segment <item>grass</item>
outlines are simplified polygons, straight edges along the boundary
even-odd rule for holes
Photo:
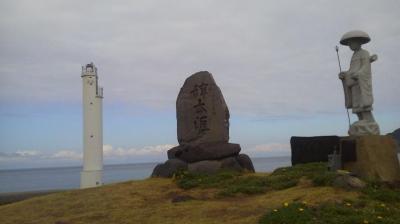
[[[264,193],[268,191],[277,190],[281,190],[296,186],[302,178],[310,179],[315,186],[329,186],[333,181],[336,174],[332,172],[327,171],[325,163],[312,163],[307,165],[302,164],[291,167],[286,167],[275,170],[272,174],[267,176],[253,175],[230,172],[224,172],[213,175],[197,174],[187,172],[183,172],[176,174],[175,178],[177,185],[183,189],[189,189],[198,187],[203,188],[214,188],[218,189],[217,195],[222,196],[233,196],[239,194],[246,194],[248,195]]]
[[[216,197],[217,188],[199,188],[183,189],[177,186],[175,182],[170,179],[158,178],[153,178],[144,180],[113,184],[91,189],[67,191],[34,198],[19,202],[0,206],[0,224],[53,224],[57,223],[72,224],[110,224],[114,223],[133,224],[161,223],[166,224],[174,223],[207,224],[221,223],[240,224],[257,223],[261,216],[270,209],[281,206],[282,201],[308,200],[311,204],[317,204],[328,201],[338,201],[356,199],[359,193],[334,189],[330,187],[312,187],[298,186],[278,191],[269,192],[265,194],[239,195],[232,197]],[[191,196],[192,200],[176,203],[171,203],[175,196]],[[242,178],[254,176],[265,177],[270,174],[243,174]]]
[[[175,177],[177,185],[183,189],[190,189],[198,187],[203,188],[215,188],[219,189],[216,195],[223,196],[230,196],[238,193],[251,194],[263,193],[266,189],[267,183],[267,178],[264,176],[260,176],[244,175],[239,173],[229,172],[224,172],[214,175],[196,174],[185,172]]]
[[[296,202],[291,204],[285,203],[284,205],[269,211],[260,219],[260,224],[278,224],[282,223],[305,224],[332,224],[379,223],[395,224],[400,223],[400,189],[398,184],[396,185],[369,180],[365,180],[368,185],[360,191],[360,196],[353,200],[346,200],[340,203],[334,202],[322,203],[318,205],[309,206],[305,203],[300,203]],[[335,173],[324,171],[320,164],[305,164],[300,167],[286,168],[282,168],[275,171],[275,175],[279,175],[288,176],[295,179],[299,179],[299,173],[311,180],[314,186],[331,186],[336,175]]]
[[[277,169],[272,174],[260,173],[253,174],[247,173],[222,173],[210,176],[186,173],[177,174],[174,179],[154,178],[138,181],[131,181],[90,189],[67,191],[33,198],[19,202],[0,206],[0,224],[38,223],[43,224],[53,224],[57,223],[72,224],[94,223],[98,224],[119,223],[129,224],[134,223],[178,223],[205,224],[224,223],[237,224],[260,223],[264,224],[295,223],[327,224],[334,223],[344,224],[349,223],[400,223],[400,193],[398,187],[375,182],[368,182],[368,186],[361,191],[350,191],[330,186],[335,176],[325,169],[325,164],[317,163]],[[174,203],[176,198],[187,198],[191,199]]]
[[[288,223],[301,224],[309,223],[322,224],[339,223],[343,224],[366,223],[400,223],[400,187],[374,181],[367,181],[367,186],[359,192],[360,196],[354,200],[342,202],[332,201],[316,205],[311,207],[306,204],[297,202],[290,204],[288,202],[279,208],[271,209],[261,218],[259,223]],[[301,184],[302,181],[309,182],[312,187],[332,186],[337,174],[334,172],[327,171],[325,163],[312,163],[298,165],[291,167],[285,167],[275,170],[272,174],[267,176],[253,175],[245,175],[238,173],[222,173],[208,176],[201,174],[194,174],[186,172],[178,174],[175,178],[178,186],[184,189],[203,188],[215,188],[217,196],[231,197],[241,195],[248,195],[263,194],[274,191],[289,189]],[[391,205],[386,207],[385,203]]]
[[[362,197],[368,199],[373,200],[390,203],[400,202],[400,187],[398,186],[391,186],[384,183],[374,182],[368,182],[367,187],[361,191],[363,193]]]
[[[315,186],[327,186],[331,185],[336,175],[335,173],[327,170],[326,163],[310,163],[306,164],[301,164],[291,167],[279,168],[273,172],[271,176],[278,176],[292,180],[299,180],[304,177],[312,181]]]
[[[272,209],[260,219],[259,224],[281,224],[285,223],[298,224],[340,224],[375,223],[396,224],[400,223],[400,210],[398,205],[388,205],[374,201],[368,201],[359,200],[355,201],[345,201],[342,203],[326,203],[316,206],[309,206],[303,203],[297,203],[287,204],[277,209]]]

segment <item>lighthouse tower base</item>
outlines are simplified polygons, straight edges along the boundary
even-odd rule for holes
[[[82,171],[81,174],[81,184],[80,188],[86,188],[97,187],[102,185],[102,170],[90,170],[88,171]]]

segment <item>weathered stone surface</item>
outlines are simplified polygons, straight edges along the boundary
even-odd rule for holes
[[[236,159],[242,168],[249,171],[254,172],[255,172],[255,170],[252,162],[249,156],[245,154],[239,154],[236,158]]]
[[[177,118],[177,134],[179,145],[167,151],[169,161],[180,161],[186,165],[179,165],[180,168],[187,169],[191,172],[197,173],[214,174],[223,170],[228,170],[241,171],[246,169],[254,172],[254,168],[249,157],[245,155],[239,155],[241,148],[239,144],[228,143],[229,137],[229,111],[222,94],[219,88],[216,84],[211,74],[206,71],[202,71],[194,74],[186,79],[184,84],[181,89],[176,102]],[[171,164],[167,163],[157,165],[154,170],[152,176],[171,177],[178,168],[176,164],[180,164],[179,162],[175,162]]]
[[[352,189],[356,190],[357,189],[361,189],[366,187],[366,183],[359,179],[359,178],[349,175],[338,175],[333,182],[333,186],[347,189],[352,190]]]
[[[228,142],[229,138],[229,111],[222,94],[219,88],[216,84],[211,74],[205,70],[194,74],[187,78],[179,93],[176,104],[177,116],[177,133],[178,141],[180,145],[189,143],[194,144],[213,142]]]
[[[164,168],[164,164],[160,163],[161,164],[157,164],[153,170],[152,175],[151,173],[151,177],[160,177],[162,175]]]
[[[188,171],[190,172],[208,174],[213,174],[217,173],[221,171],[236,171],[240,172],[243,171],[243,167],[240,164],[237,159],[237,157],[229,157],[219,160],[205,160],[193,163],[188,164]]]
[[[176,159],[177,157],[175,155],[178,151],[183,149],[184,148],[180,145],[177,146],[172,148],[167,151],[168,160],[169,159]]]
[[[316,136],[314,137],[292,137],[290,141],[291,147],[291,153],[292,165],[304,163],[317,162],[328,162],[328,155],[333,153],[334,149],[339,149],[340,143],[340,138],[337,136]]]
[[[227,143],[221,142],[219,143],[205,143],[197,145],[191,145],[189,144],[185,145],[181,145],[173,148],[168,151],[168,158],[173,159],[171,158],[176,158],[182,160],[186,162],[191,163],[204,160],[216,160],[232,156],[238,155],[241,150],[240,144]]]
[[[396,151],[396,146],[394,141],[392,137],[388,136],[371,135],[369,136],[363,136],[355,138],[356,142],[356,147],[357,161],[353,162],[346,162],[343,164],[343,168],[361,177],[371,179],[376,179],[381,181],[390,182],[400,181],[400,166]]]
[[[217,160],[205,160],[203,161],[196,162],[194,163],[190,163],[188,166],[188,171],[191,172],[196,173],[211,174],[215,174],[219,171],[220,171],[222,166],[222,162]]]
[[[229,158],[222,159],[221,162],[221,169],[224,170],[239,171],[239,172],[243,170],[243,169],[237,160],[236,157],[227,157]]]
[[[154,177],[172,177],[174,173],[180,170],[187,170],[188,166],[186,163],[178,159],[169,159],[163,164],[159,164],[155,167],[151,176]]]
[[[393,137],[393,138],[397,144],[397,153],[400,153],[400,128],[398,129],[397,129],[393,132],[389,134],[389,135]]]
[[[361,120],[353,123],[350,127],[348,132],[350,136],[355,136],[374,135],[379,135],[380,133],[380,129],[377,123],[374,121]]]

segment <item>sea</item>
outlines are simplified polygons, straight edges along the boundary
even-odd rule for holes
[[[82,167],[56,167],[52,168],[19,169],[13,170],[0,170],[0,193],[23,192],[57,190],[78,189],[80,185],[80,172],[82,171]],[[151,174],[153,169],[158,163],[137,163],[134,164],[105,165],[103,171],[103,180],[104,184],[116,183],[131,180],[140,180],[148,178]],[[270,172],[279,167],[290,166],[291,164],[291,159],[290,155],[285,157],[253,158],[252,159],[256,172]]]

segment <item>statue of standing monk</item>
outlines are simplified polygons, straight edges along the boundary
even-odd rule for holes
[[[369,52],[361,48],[362,44],[365,44],[369,42],[370,38],[368,34],[362,31],[354,30],[344,34],[339,42],[343,45],[349,46],[352,51],[354,51],[350,64],[350,70],[339,73],[339,79],[342,79],[345,97],[345,105],[347,109],[351,108],[353,113],[358,116],[358,120],[351,125],[349,129],[349,135],[353,136],[372,135],[379,135],[380,133],[379,127],[374,118],[372,113],[373,107],[372,108],[373,101],[372,84],[371,63],[378,59],[376,55],[370,56]]]

